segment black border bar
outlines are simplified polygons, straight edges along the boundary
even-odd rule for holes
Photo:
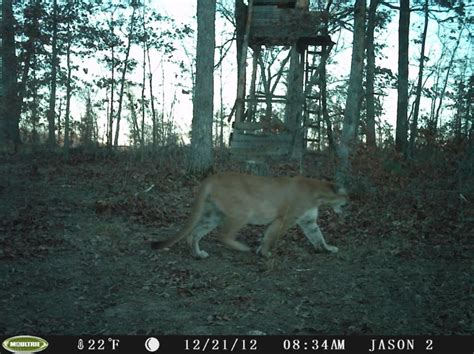
[[[474,354],[474,336],[348,336],[290,336],[228,336],[178,335],[174,336],[152,335],[141,335],[135,336],[113,335],[52,336],[48,335],[43,336],[32,333],[26,333],[30,335],[40,337],[48,342],[48,347],[39,353],[50,354],[74,354],[78,353],[121,354],[144,354],[153,353],[144,346],[148,339],[152,337],[156,338],[149,341],[149,348],[160,346],[154,353],[163,354],[220,353],[244,353],[251,354],[270,353],[274,354],[295,353],[341,353],[360,354],[407,353],[414,354]],[[0,335],[1,344],[5,340],[16,335],[8,336]],[[9,353],[4,348],[0,346],[0,353]]]

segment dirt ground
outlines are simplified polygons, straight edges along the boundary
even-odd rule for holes
[[[382,175],[367,174],[368,192],[354,193],[346,218],[339,219],[327,209],[320,214],[320,224],[328,242],[340,248],[338,254],[316,253],[298,229],[293,228],[279,242],[272,258],[267,260],[253,253],[242,253],[225,248],[210,235],[201,242],[202,248],[210,253],[209,259],[197,260],[192,258],[185,242],[177,244],[168,251],[152,251],[147,242],[172,236],[186,220],[193,198],[193,189],[200,183],[181,169],[150,161],[141,163],[130,157],[105,158],[73,156],[69,162],[41,155],[1,157],[0,173],[0,333],[7,335],[30,334],[316,334],[375,334],[382,335],[433,334],[470,334],[474,333],[473,310],[474,299],[473,196],[458,189],[472,182],[472,175],[463,175],[462,185],[455,181],[459,170],[453,170],[453,184],[446,184],[446,171],[419,170],[405,174],[387,164]],[[256,250],[263,228],[247,227],[239,236]],[[328,167],[320,163],[307,168],[307,174],[319,176]],[[281,165],[273,174],[295,174],[295,168]],[[152,190],[143,193],[151,184],[156,184]]]

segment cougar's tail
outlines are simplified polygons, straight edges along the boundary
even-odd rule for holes
[[[207,178],[203,183],[198,193],[198,196],[192,208],[191,215],[185,225],[177,235],[166,240],[160,241],[152,241],[150,245],[152,249],[160,249],[170,247],[188,235],[193,229],[199,221],[202,215],[202,214],[206,200],[210,192],[210,182]]]

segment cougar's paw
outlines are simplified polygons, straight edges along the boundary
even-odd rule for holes
[[[338,247],[334,246],[332,246],[328,245],[326,249],[328,249],[326,250],[332,253],[337,253],[338,251]]]
[[[257,255],[264,256],[262,257],[268,258],[272,256],[272,253],[269,251],[262,248],[264,247],[260,246],[259,246],[256,251]]]
[[[200,251],[195,253],[194,256],[199,259],[204,259],[209,257],[209,254],[205,251],[200,250]]]

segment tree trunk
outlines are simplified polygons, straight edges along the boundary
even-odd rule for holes
[[[249,97],[250,101],[248,105],[248,111],[246,119],[248,121],[255,121],[255,113],[256,105],[255,96],[257,69],[258,60],[260,49],[261,48],[254,48],[253,56],[252,61],[252,70],[250,88]]]
[[[56,126],[57,128],[57,141],[61,141],[62,133],[62,127],[63,129],[62,122],[62,117],[61,119],[62,111],[63,99],[60,98],[59,101],[58,113],[56,118],[57,118]]]
[[[150,49],[148,43],[146,43],[147,58],[148,64],[148,76],[150,96],[150,100],[152,117],[152,142],[154,150],[156,149],[158,140],[158,126],[156,110],[155,105],[155,100],[153,90],[153,76],[151,64],[150,53]]]
[[[161,146],[165,146],[167,144],[168,140],[168,132],[165,126],[165,101],[166,103],[165,94],[165,72],[163,60],[162,58],[161,63],[161,77],[162,95],[161,100],[162,104],[161,105],[160,124],[159,126],[160,130],[161,142]],[[195,87],[193,87],[193,90],[195,90]],[[193,98],[194,96],[194,91],[193,93]]]
[[[367,35],[366,47],[367,51],[366,81],[366,103],[367,107],[366,136],[366,142],[367,146],[374,147],[376,146],[375,126],[375,106],[374,91],[375,69],[374,35],[376,16],[376,10],[380,0],[371,0],[368,16]]]
[[[246,88],[246,66],[248,46],[251,18],[251,12],[248,10],[251,10],[253,5],[253,0],[249,0],[248,6],[246,7],[247,11],[244,24],[244,33],[237,34],[238,39],[237,42],[237,55],[240,60],[237,64],[238,68],[237,95],[235,106],[235,121],[241,121],[244,119],[245,105],[244,101]],[[237,28],[238,32],[242,31],[242,22],[241,18],[237,24]],[[239,11],[243,11],[244,7],[239,4]]]
[[[134,33],[134,29],[135,15],[136,7],[132,5],[133,6],[132,17],[131,16],[129,31],[128,36],[128,40],[125,59],[123,63],[123,67],[121,81],[118,106],[116,125],[114,145],[116,148],[118,145],[120,126],[121,115],[122,111],[124,91],[126,82],[126,76],[128,68],[130,51],[131,47],[132,39]]]
[[[115,82],[115,44],[113,39],[110,46],[111,54],[111,79],[110,98],[109,113],[108,117],[107,134],[107,146],[112,148],[113,140],[113,131],[114,113],[115,115],[114,108],[114,104]],[[110,29],[112,33],[112,36],[114,36],[114,26],[113,28],[114,20],[114,13],[112,10],[111,14],[110,25]]]
[[[51,83],[49,103],[49,107],[47,115],[48,123],[48,146],[56,146],[55,127],[55,110],[56,102],[57,70],[58,61],[57,58],[57,18],[58,20],[57,11],[57,0],[53,0],[53,14],[52,18],[53,22],[52,44],[52,52]]]
[[[66,93],[66,100],[65,121],[64,144],[64,155],[67,160],[69,158],[70,138],[70,104],[72,89],[71,83],[72,77],[72,70],[70,54],[71,54],[71,43],[72,39],[70,26],[68,23],[67,34],[67,45],[66,54],[67,70]]]
[[[83,127],[81,134],[81,141],[84,146],[88,147],[92,146],[92,142],[94,141],[94,121],[92,104],[91,95],[91,91],[87,88],[86,95],[86,110],[85,115],[82,121]]]
[[[214,83],[213,77],[214,65],[215,35],[215,20],[216,2],[207,0],[198,0],[197,5],[197,40],[196,63],[196,83],[193,100],[193,115],[191,139],[192,153],[190,164],[190,170],[201,173],[209,171],[213,165],[212,141],[213,105]]]
[[[398,68],[398,87],[397,110],[397,118],[396,127],[395,146],[396,150],[406,156],[407,150],[407,134],[408,122],[407,118],[408,104],[408,86],[409,64],[409,60],[408,56],[409,52],[409,36],[410,14],[410,0],[400,0],[400,7],[399,30]]]
[[[23,104],[23,100],[25,95],[31,61],[36,54],[36,41],[41,36],[39,20],[40,14],[41,16],[42,6],[41,1],[37,0],[32,0],[29,6],[29,11],[31,11],[33,24],[31,25],[25,23],[25,27],[28,26],[28,39],[25,44],[23,53],[24,63],[21,81],[18,88],[17,104],[15,106],[17,110],[13,115],[15,120],[12,127],[13,138],[15,145],[21,143],[19,132],[19,123],[21,116]]]
[[[220,102],[219,121],[219,148],[222,149],[224,148],[224,143],[223,132],[225,115],[224,108],[224,98],[223,96],[224,92],[223,67],[222,62],[220,66],[219,81],[220,86],[219,88],[220,92],[219,93]],[[220,56],[223,57],[223,50],[221,47],[221,51]]]
[[[467,102],[468,101],[467,96],[468,92],[466,86],[466,73],[468,66],[467,61],[464,61],[460,70],[456,85],[455,94],[455,102],[454,106],[455,114],[453,120],[453,129],[455,140],[456,142],[460,142],[467,137],[467,134],[463,134],[462,123],[463,117],[467,116],[468,111]]]
[[[432,72],[435,76],[433,86],[432,84],[432,89],[434,93],[431,98],[430,113],[427,124],[427,128],[429,131],[430,136],[435,136],[437,129],[437,123],[435,119],[436,104],[438,99],[439,89],[440,84],[442,67],[443,61],[447,51],[445,47],[444,47],[440,54],[437,62]]]
[[[334,139],[332,127],[332,123],[329,117],[327,106],[327,82],[326,67],[327,59],[329,55],[328,49],[324,48],[321,58],[320,69],[319,74],[320,78],[319,83],[320,88],[321,102],[322,116],[326,126],[327,133],[328,143],[329,148],[335,151],[336,147]]]
[[[6,84],[4,80],[4,75],[6,71],[4,61],[6,54],[4,49],[5,47],[3,42],[5,30],[5,25],[4,12],[3,4],[6,2],[2,2],[0,5],[1,6],[0,11],[1,16],[0,31],[0,35],[2,39],[2,42],[0,42],[0,54],[1,52],[0,61],[0,123],[0,152],[4,150],[7,146],[6,139],[6,102],[5,98],[6,90]]]
[[[139,145],[140,139],[140,130],[138,125],[138,121],[137,114],[135,107],[134,98],[129,89],[126,94],[128,99],[129,105],[130,114],[131,126],[131,138],[133,146],[136,147]]]
[[[303,104],[304,97],[303,94],[303,61],[301,55],[298,51],[295,44],[291,49],[290,66],[287,78],[287,99],[285,111],[285,122],[292,135],[291,158],[296,159],[301,158],[303,147],[303,133],[301,123]]]
[[[109,117],[108,125],[107,138],[107,144],[110,148],[112,146],[113,142],[112,138],[113,134],[114,110],[114,102],[115,80],[115,65],[114,48],[112,45],[111,52],[112,50],[111,67],[112,65],[111,72],[111,85],[110,94]]]
[[[247,7],[242,0],[235,0],[235,7],[236,31],[237,67],[237,80],[239,80],[241,73],[241,67],[240,63],[242,62],[242,52],[245,33],[246,22],[247,16]],[[242,68],[245,70],[245,67]]]
[[[425,54],[426,40],[428,27],[429,17],[429,1],[425,0],[424,9],[424,27],[421,40],[421,51],[420,56],[418,77],[415,96],[414,109],[411,127],[410,136],[409,153],[412,158],[414,155],[414,149],[417,135],[418,123],[419,110],[420,106],[421,94],[423,83],[423,75],[425,60]]]
[[[443,102],[444,96],[445,96],[448,83],[450,74],[453,67],[456,54],[461,40],[464,27],[459,31],[459,34],[448,65],[446,72],[445,78],[442,89],[440,95],[439,101],[434,120],[436,122],[436,126],[438,126],[441,109]]]
[[[18,107],[18,98],[17,69],[17,59],[15,49],[14,25],[15,21],[13,15],[12,4],[12,0],[3,0],[2,7],[2,13],[1,34],[3,39],[1,48],[2,52],[1,70],[2,80],[0,80],[1,87],[0,92],[0,150],[7,149],[13,144],[17,145],[21,143],[19,133],[19,116],[21,111]]]
[[[366,4],[366,0],[356,0],[355,7],[353,42],[353,48],[349,84],[346,101],[346,105],[344,113],[344,120],[342,134],[338,149],[339,163],[336,174],[336,180],[338,184],[348,186],[351,168],[349,159],[352,149],[352,145],[357,122],[360,114],[360,99],[362,96],[362,79],[364,60],[364,53]]]
[[[473,101],[474,97],[474,76],[472,73],[468,79],[467,77],[466,101],[464,119],[465,120],[464,125],[464,135],[468,138],[471,143],[473,143],[472,139],[474,138],[474,111],[473,113],[474,103]],[[469,128],[470,125],[470,130]]]
[[[143,48],[143,59],[142,66],[143,74],[142,81],[141,104],[142,111],[141,134],[141,138],[140,140],[142,152],[142,158],[144,153],[145,143],[145,120],[146,116],[145,103],[145,96],[146,74],[146,36],[144,36],[142,44]],[[143,7],[142,17],[143,33],[146,33],[145,14],[145,8]]]
[[[32,102],[31,103],[31,115],[30,119],[32,126],[31,140],[30,141],[33,145],[37,145],[39,142],[39,135],[37,129],[39,121],[38,112],[38,82],[36,72],[37,74],[37,58],[35,55],[31,68],[31,74],[32,78],[29,83],[29,90],[30,88]]]
[[[332,127],[332,123],[330,119],[327,107],[327,61],[331,48],[324,46],[322,50],[319,72],[319,84],[320,88],[322,117],[326,125],[328,144],[329,148],[336,152],[336,146],[333,133]],[[324,26],[322,30],[323,35],[329,35],[328,26],[328,20],[327,16],[324,20]],[[321,145],[321,124],[319,124],[318,136],[319,140],[318,143],[318,150]],[[332,2],[331,0],[327,2],[326,10],[328,14],[331,8]]]

